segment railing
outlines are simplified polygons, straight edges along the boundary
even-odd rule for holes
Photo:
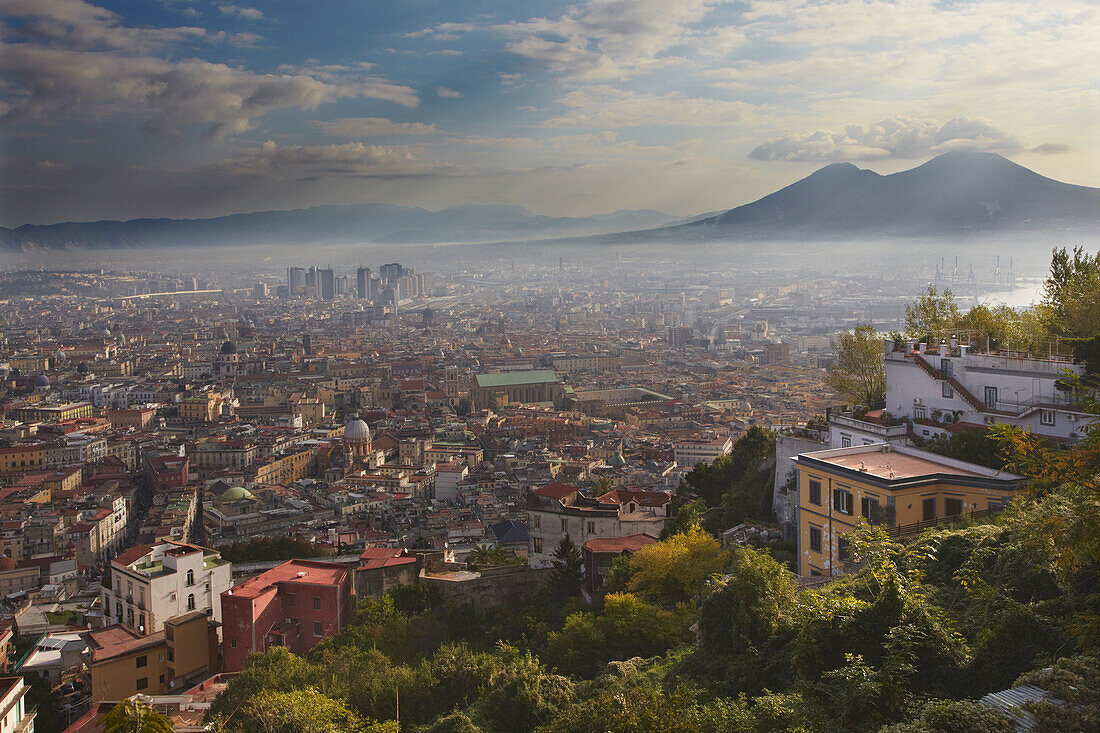
[[[925,530],[939,526],[956,523],[965,518],[977,519],[993,516],[1001,511],[1004,507],[990,507],[986,509],[973,511],[902,525],[886,528],[891,537],[900,538],[910,537],[919,534]]]

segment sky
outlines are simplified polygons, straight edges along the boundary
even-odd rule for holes
[[[0,0],[0,225],[78,220],[215,216],[238,212],[371,202],[440,208],[468,203],[522,205],[539,214],[579,216],[645,207],[687,217],[752,201],[831,162],[846,161],[884,173],[910,168],[943,151],[963,148],[998,152],[1053,179],[1100,187],[1100,0],[953,0],[835,0],[590,0],[575,2],[464,0],[272,0],[267,2],[186,0]]]

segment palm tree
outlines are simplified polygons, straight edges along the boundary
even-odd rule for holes
[[[144,703],[131,698],[120,702],[99,721],[105,733],[173,733],[174,727],[169,719]]]
[[[613,488],[614,485],[611,479],[607,477],[601,477],[596,481],[597,489],[601,495],[610,492]]]
[[[467,559],[468,563],[475,565],[487,565],[502,564],[507,560],[507,556],[504,550],[498,547],[493,547],[487,544],[482,544],[476,546],[470,553]]]

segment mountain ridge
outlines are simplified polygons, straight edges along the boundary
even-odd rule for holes
[[[153,247],[353,241],[392,244],[455,242],[622,242],[684,240],[791,238],[824,239],[866,236],[926,236],[986,234],[1017,230],[1092,231],[1100,224],[1100,189],[1058,182],[994,153],[955,151],[939,155],[913,168],[885,175],[845,162],[831,163],[778,190],[744,205],[690,217],[677,217],[650,209],[623,210],[586,217],[554,217],[536,214],[517,205],[465,204],[436,211],[386,204],[323,205],[300,209],[245,213],[204,219],[135,219],[127,221],[64,222],[50,225],[25,225],[12,229],[0,228],[0,249],[12,250]]]

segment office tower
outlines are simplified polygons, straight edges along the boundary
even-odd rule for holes
[[[316,270],[316,278],[318,297],[323,300],[335,300],[335,278],[333,270],[330,268]]]
[[[372,274],[370,268],[360,266],[357,270],[357,290],[358,298],[365,299],[371,297],[370,284]]]
[[[396,282],[406,272],[399,263],[389,263],[381,266],[380,269],[380,275],[383,281],[390,283]]]
[[[304,268],[298,267],[289,267],[287,270],[287,285],[290,297],[293,297],[300,294],[305,290],[306,284],[306,272]]]

